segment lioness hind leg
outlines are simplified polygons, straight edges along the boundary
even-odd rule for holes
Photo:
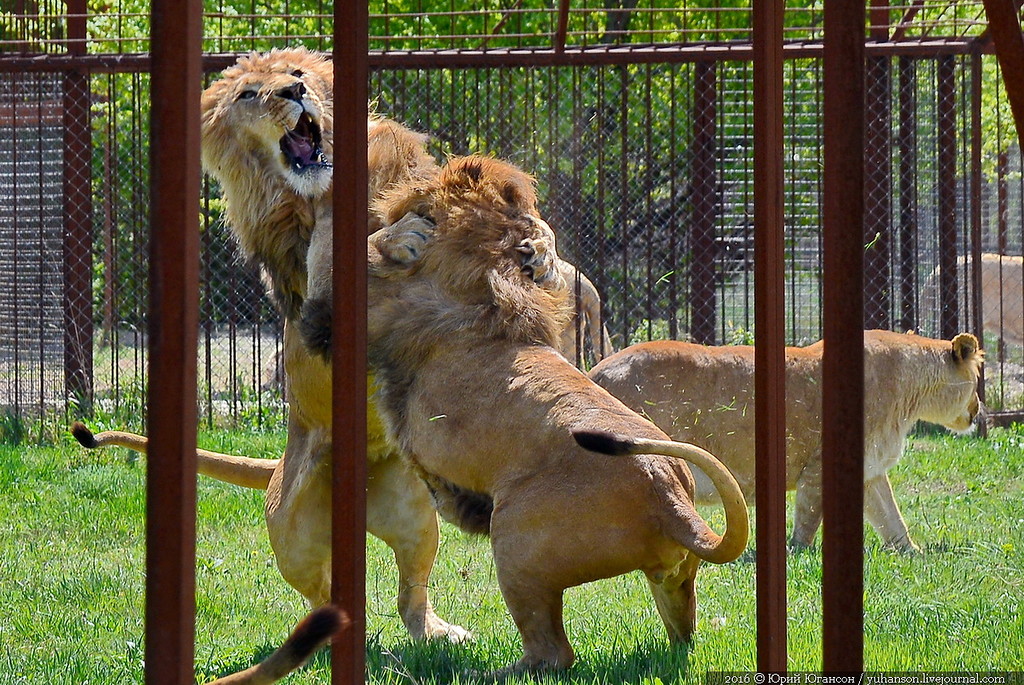
[[[395,454],[369,464],[367,499],[367,524],[369,532],[383,541],[393,550],[399,571],[398,607],[403,622],[413,639],[446,638],[453,642],[462,642],[472,636],[466,629],[443,620],[436,615],[429,599],[427,587],[439,544],[438,521],[426,487],[414,473]]]
[[[907,553],[917,553],[922,550],[911,540],[907,526],[896,502],[887,473],[865,482],[864,508],[866,517],[881,537],[888,548]]]
[[[800,475],[796,485],[793,532],[790,541],[790,547],[794,550],[800,550],[811,546],[821,525],[823,516],[822,502],[820,456],[811,459],[813,466],[809,464]]]

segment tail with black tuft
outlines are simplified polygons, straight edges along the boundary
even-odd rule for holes
[[[304,664],[315,652],[350,623],[348,617],[340,610],[332,605],[327,605],[312,612],[300,622],[283,644],[265,660],[259,664],[246,670],[214,681],[214,685],[266,685],[276,682]]]
[[[631,455],[635,453],[634,441],[628,438],[611,432],[600,430],[578,429],[572,431],[573,437],[579,445],[585,449],[599,453],[615,456]]]
[[[196,461],[198,473],[241,486],[256,489],[266,490],[280,460],[273,459],[263,459],[223,454],[201,449],[196,449]],[[149,441],[146,436],[124,431],[105,431],[95,434],[81,422],[75,421],[71,430],[73,435],[80,444],[89,449],[94,449],[112,445],[124,447],[144,454],[148,452]]]
[[[682,459],[699,468],[709,477],[721,496],[726,513],[726,533],[718,536],[694,510],[693,516],[679,518],[673,537],[701,558],[712,563],[726,563],[735,559],[742,553],[748,540],[749,524],[746,502],[738,483],[726,467],[714,455],[695,445],[667,440],[636,439],[600,430],[577,429],[571,433],[579,445],[592,451],[613,456],[647,454]]]
[[[83,422],[77,421],[72,426],[71,432],[77,441],[84,447],[91,449],[98,447],[95,437],[91,430]]]

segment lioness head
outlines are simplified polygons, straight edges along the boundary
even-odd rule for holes
[[[942,379],[939,389],[922,418],[927,421],[942,425],[951,430],[961,432],[969,430],[980,410],[981,403],[977,391],[978,380],[984,359],[984,351],[980,350],[977,338],[970,333],[962,333],[955,336],[952,341],[944,344],[950,345],[943,372],[947,378]]]
[[[320,196],[330,187],[332,172],[330,160],[333,123],[333,67],[326,57],[301,48],[273,50],[262,54],[254,53],[242,58],[204,91],[202,99],[203,163],[208,171],[223,182],[228,175],[252,174],[253,182],[263,182],[264,169],[276,169],[280,180],[302,197]]]

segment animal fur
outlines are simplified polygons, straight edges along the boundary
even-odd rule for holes
[[[902,456],[906,437],[919,419],[939,424],[957,432],[969,429],[980,408],[977,386],[983,355],[974,336],[961,333],[950,342],[877,330],[865,332],[865,515],[888,547],[908,552],[919,551],[898,508],[887,473]],[[693,442],[715,453],[736,477],[748,499],[755,492],[754,395],[754,347],[745,346],[704,346],[680,341],[660,341],[634,345],[606,359],[591,370],[590,377],[636,411],[642,413],[675,439]],[[823,342],[809,346],[786,348],[787,488],[797,490],[791,546],[804,548],[812,543],[822,520],[821,388]],[[716,501],[714,487],[698,473],[696,496],[699,502]]]
[[[736,481],[712,455],[694,446],[669,441],[665,434],[590,381],[554,349],[570,312],[565,287],[554,268],[550,230],[538,217],[531,179],[515,168],[493,159],[474,157],[454,160],[429,184],[395,186],[378,205],[388,223],[413,214],[430,217],[436,224],[427,242],[413,241],[422,256],[410,264],[387,258],[371,235],[369,255],[369,351],[379,385],[378,404],[391,438],[432,488],[440,512],[456,524],[481,533],[480,501],[491,502],[488,526],[500,589],[522,636],[524,654],[513,669],[566,668],[575,658],[562,626],[562,593],[567,587],[640,569],[645,572],[671,640],[689,640],[695,624],[694,578],[701,559],[721,564],[735,559],[745,547],[748,530],[746,506]],[[719,537],[692,508],[693,478],[682,458],[707,471],[726,501],[726,532]],[[597,448],[614,444],[619,457],[597,454],[578,443]]]

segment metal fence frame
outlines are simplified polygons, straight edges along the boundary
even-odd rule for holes
[[[336,49],[339,82],[365,86],[368,68],[541,66],[702,61],[722,56],[755,59],[757,150],[755,161],[755,232],[762,237],[754,263],[766,312],[758,318],[757,416],[774,418],[758,423],[759,509],[767,507],[772,524],[758,528],[758,576],[758,665],[765,670],[786,669],[784,532],[779,535],[779,503],[784,494],[781,463],[780,417],[768,403],[782,391],[779,248],[781,217],[774,209],[781,186],[778,135],[781,126],[780,67],[784,58],[824,54],[826,123],[825,208],[826,273],[857,273],[857,277],[826,279],[825,302],[825,451],[833,456],[825,461],[824,614],[824,670],[853,672],[863,669],[862,590],[863,585],[862,512],[855,494],[861,492],[863,383],[860,338],[863,290],[861,269],[864,202],[864,88],[872,88],[873,56],[911,53],[905,45],[863,41],[866,11],[863,3],[827,3],[824,44],[782,44],[778,21],[780,2],[755,2],[754,45],[638,48],[627,50],[566,47],[569,2],[561,0],[554,45],[536,50],[400,51],[368,54],[362,39]],[[69,136],[81,128],[88,111],[75,98],[89,69],[149,69],[175,105],[154,112],[153,127],[153,201],[152,286],[156,303],[150,326],[150,382],[161,391],[149,394],[151,449],[148,481],[146,667],[148,683],[191,683],[194,595],[196,321],[197,241],[189,226],[198,224],[198,89],[201,69],[201,4],[197,1],[154,0],[152,56],[84,56],[85,1],[69,0],[67,53],[42,59],[0,55],[0,70],[64,70],[66,82],[65,127]],[[335,351],[335,444],[347,442],[350,450],[335,450],[335,544],[358,550],[363,537],[362,460],[346,461],[365,441],[364,401],[365,349],[358,340],[354,349]],[[1004,73],[1019,135],[1024,129],[1024,47],[1014,0],[985,0],[995,49]],[[364,560],[335,554],[334,596],[362,627]],[[365,109],[359,104],[337,112],[338,133],[354,143],[336,154],[365,175],[365,152],[356,141],[365,129]],[[340,253],[361,254],[360,231],[340,228],[365,224],[366,201],[348,202],[337,192],[335,202]],[[362,631],[336,643],[333,682],[362,682]],[[357,2],[335,7],[335,30],[338,35],[366,37],[367,14]],[[70,315],[88,332],[92,319],[82,281],[68,277],[64,300]],[[80,174],[67,173],[64,180],[64,196],[82,201],[68,216],[69,233],[82,230],[88,208]],[[365,266],[337,259],[334,288],[363,292]],[[70,353],[64,364],[70,389],[87,382],[88,360]],[[949,54],[977,54],[987,47],[976,41],[950,41],[939,47]],[[351,310],[336,302],[336,326],[366,318],[361,301]],[[232,57],[206,57],[206,68],[224,66]],[[174,141],[174,154],[160,154],[162,136]],[[957,264],[948,262],[943,287],[953,280]],[[71,140],[66,154],[81,155]],[[87,262],[88,256],[68,254],[68,258]],[[940,203],[949,211],[949,190]]]

